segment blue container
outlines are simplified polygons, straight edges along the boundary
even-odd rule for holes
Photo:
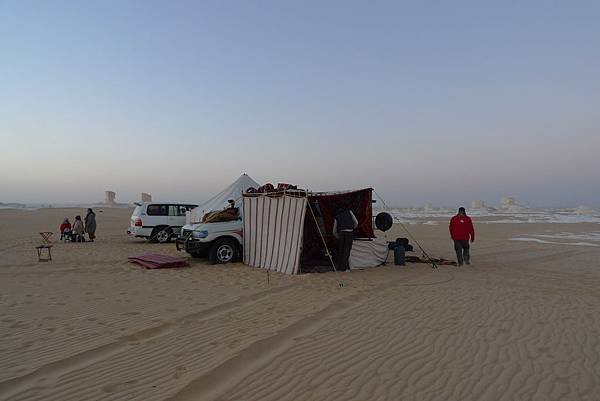
[[[405,250],[403,246],[399,245],[394,248],[394,263],[395,265],[404,266],[405,264]]]

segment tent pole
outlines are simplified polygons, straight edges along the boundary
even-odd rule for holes
[[[323,243],[330,261],[334,271],[335,272],[339,287],[344,287],[344,282],[340,281],[338,276],[339,274],[336,268],[332,258],[331,253],[329,250],[323,235],[320,229],[318,222],[310,204],[310,202],[308,198],[308,193],[307,191],[306,197],[308,206],[310,211],[313,218],[321,239]]]

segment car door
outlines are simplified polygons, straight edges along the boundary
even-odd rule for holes
[[[146,213],[148,217],[144,221],[144,226],[148,226],[149,228],[153,228],[159,226],[169,225],[168,218],[168,205],[162,204],[151,204],[147,206]]]
[[[181,205],[171,204],[168,208],[169,217],[168,215],[169,225],[174,228],[174,232],[175,231],[184,225],[185,221],[185,206]]]

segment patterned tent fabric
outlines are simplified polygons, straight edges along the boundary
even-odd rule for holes
[[[294,197],[286,195],[277,197],[263,196],[244,196],[244,263],[255,267],[259,267],[288,274],[298,274],[303,238],[304,223],[307,207],[307,199],[303,197]]]

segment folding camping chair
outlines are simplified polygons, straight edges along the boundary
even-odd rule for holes
[[[53,234],[53,232],[41,232],[39,233],[42,238],[44,244],[50,244],[51,242],[50,238]]]
[[[36,246],[37,253],[38,257],[38,262],[52,261],[51,250],[51,249],[54,245],[49,245],[45,244],[47,245],[42,245]],[[47,249],[47,256],[43,258],[43,251]]]
[[[42,238],[43,243],[40,245],[35,247],[37,252],[38,258],[38,262],[52,261],[51,250],[52,247],[50,238],[53,234],[53,232],[41,232],[39,233]],[[47,256],[43,256],[44,250],[48,251],[47,252]]]

